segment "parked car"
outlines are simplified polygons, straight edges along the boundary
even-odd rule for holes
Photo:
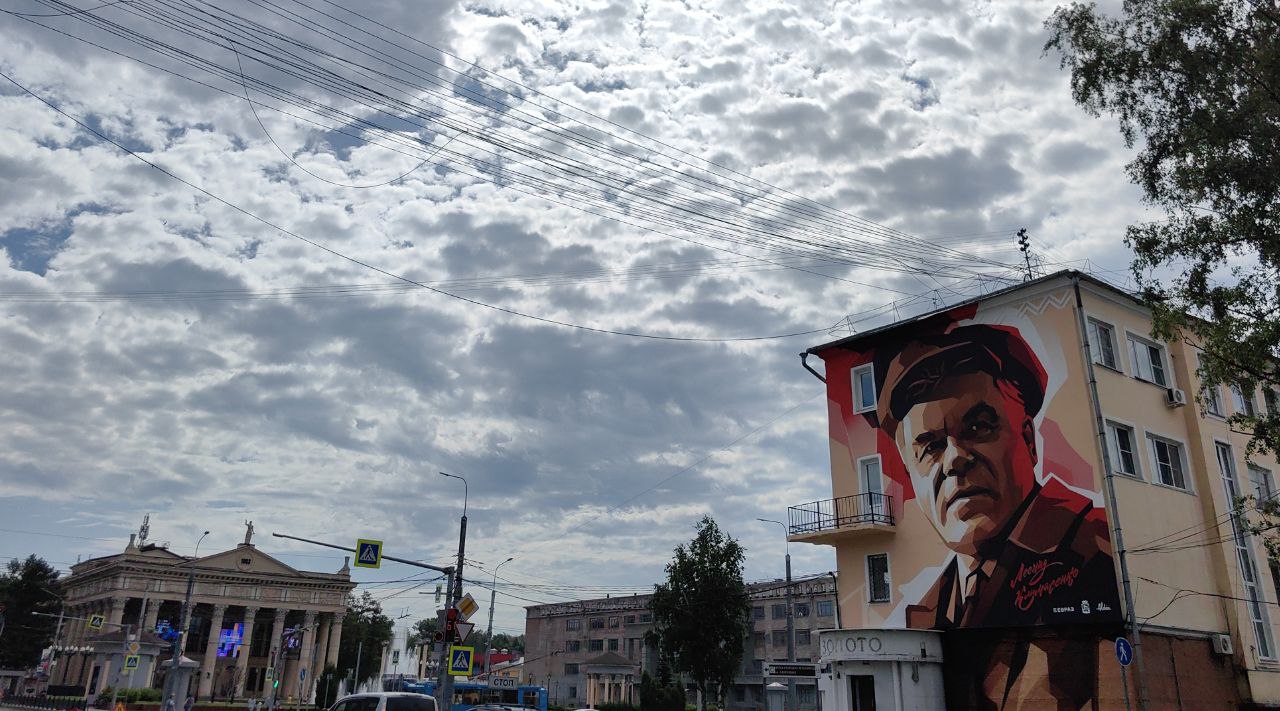
[[[423,694],[403,692],[370,692],[346,696],[340,699],[328,711],[437,711],[436,700],[431,696]]]

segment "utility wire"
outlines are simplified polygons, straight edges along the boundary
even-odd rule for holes
[[[781,339],[824,332],[825,328],[814,329],[764,336],[713,338],[662,335],[589,326],[531,314],[452,293],[375,266],[284,228],[183,178],[154,162],[147,159],[56,106],[1,71],[0,76],[58,113],[134,158],[167,176],[246,216],[297,240],[359,266],[386,276],[456,300],[502,313],[539,322],[587,332],[653,340],[684,342],[748,342]]]

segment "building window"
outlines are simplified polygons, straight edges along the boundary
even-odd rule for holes
[[[1206,413],[1220,417],[1224,416],[1219,388],[1215,385],[1210,385],[1203,382],[1201,391]],[[1201,373],[1205,369],[1204,362],[1205,358],[1203,354],[1199,354],[1198,357]]]
[[[647,613],[641,613],[639,617],[639,623],[651,623],[653,619],[652,613],[645,612]]]
[[[800,629],[795,631],[796,637],[796,646],[807,645],[811,644],[811,631],[808,629]]]
[[[573,699],[577,699],[577,686],[568,686],[568,694],[569,698]]]
[[[1140,479],[1140,474],[1135,443],[1136,439],[1134,430],[1130,427],[1113,422],[1107,420],[1106,424],[1109,452],[1109,457],[1113,472]]]
[[[1093,319],[1089,319],[1089,326],[1090,346],[1093,362],[1115,370],[1119,370],[1116,355],[1115,329],[1112,325]]]
[[[588,641],[589,646],[588,648],[590,652],[604,651],[604,639],[592,639]]]
[[[1270,471],[1250,464],[1248,468],[1250,481],[1253,488],[1257,502],[1272,498],[1275,494],[1274,485]]]
[[[763,660],[757,659],[752,659],[749,663],[749,670],[751,674],[759,675],[763,673]]]
[[[1271,388],[1263,387],[1263,398],[1267,410],[1267,414],[1272,415],[1280,414],[1280,396],[1278,396],[1277,391]]]
[[[1170,440],[1148,434],[1148,438],[1151,448],[1152,460],[1157,480],[1164,485],[1184,490],[1188,489],[1185,473],[1185,461],[1181,445]]]
[[[834,601],[826,600],[821,600],[817,602],[817,616],[822,617],[830,617],[834,615]]]
[[[609,638],[608,641],[608,651],[619,651],[619,638]]]
[[[776,603],[771,606],[771,615],[773,620],[785,619],[786,615],[786,605],[783,603]]]
[[[816,703],[816,685],[812,684],[801,684],[796,687],[798,703],[804,705],[812,705]]]
[[[1128,338],[1133,364],[1133,371],[1136,378],[1157,384],[1166,387],[1170,386],[1165,365],[1163,346],[1130,334]]]
[[[577,675],[579,672],[579,664],[575,663],[564,663],[564,675],[568,676]],[[576,697],[576,690],[572,690],[571,686],[571,695]]]
[[[1233,406],[1235,414],[1251,417],[1256,416],[1256,410],[1252,391],[1246,391],[1242,385],[1238,384],[1234,384],[1230,387],[1232,396]]]
[[[810,613],[810,607],[808,603],[800,602],[794,603],[794,617],[808,617]]]
[[[581,620],[578,618],[571,618],[566,620],[566,631],[577,631],[581,629]]]
[[[605,626],[605,618],[601,617],[595,617],[589,619],[589,628],[593,630],[598,629],[603,629]]]
[[[752,609],[752,619],[757,620],[762,620],[766,618],[764,606],[754,606]]]
[[[636,615],[625,615],[624,618],[624,624],[634,624],[636,621]]]
[[[867,556],[867,567],[869,602],[876,603],[889,602],[891,594],[889,560],[887,554],[877,554]]]
[[[876,397],[873,366],[869,364],[853,368],[852,373],[852,378],[855,412],[864,412],[874,410],[876,406]]]
[[[1248,529],[1240,524],[1237,514],[1233,512],[1230,518],[1237,550],[1237,558],[1245,590],[1246,604],[1252,623],[1259,656],[1265,659],[1274,659],[1276,656],[1265,599],[1260,590],[1260,579]],[[1235,462],[1232,449],[1228,444],[1217,442],[1215,448],[1228,502],[1235,502],[1242,496],[1235,474]]]
[[[581,649],[581,640],[565,640],[565,652],[579,652]]]
[[[620,618],[616,616],[612,616],[608,618],[608,627],[612,629],[613,628],[620,628]]]
[[[786,630],[781,629],[771,631],[771,642],[774,647],[786,647],[787,641]]]
[[[733,688],[734,690],[734,697],[736,701],[741,703],[746,701],[746,686],[735,684]]]
[[[752,634],[752,642],[754,647],[761,647],[761,648],[765,646],[765,634],[762,632],[756,632]]]

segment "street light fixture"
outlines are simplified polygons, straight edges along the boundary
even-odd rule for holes
[[[465,478],[459,475],[450,474],[445,472],[439,472],[442,476],[459,480],[463,482],[464,486],[464,503],[463,518],[465,519],[467,512],[467,503],[469,495],[469,489],[467,481]]]
[[[210,531],[205,530],[197,541],[192,558],[188,565],[188,575],[187,586],[180,617],[180,629],[178,629],[172,644],[170,672],[166,680],[166,686],[165,701],[176,692],[173,686],[177,679],[181,657],[181,647],[185,641],[185,637],[189,623],[191,600],[194,584],[194,563],[198,558],[199,548],[205,537],[209,535]]]
[[[493,581],[491,587],[491,596],[488,620],[488,626],[484,643],[482,659],[484,663],[483,672],[486,676],[491,672],[490,655],[494,612],[496,597],[496,582],[498,575],[498,570],[504,565],[514,560],[514,557],[509,557],[497,565],[493,571]]]
[[[786,543],[786,554],[785,558],[786,582],[785,601],[786,609],[787,647],[788,662],[795,662],[794,635],[794,625],[792,595],[792,583],[791,560],[789,549],[788,527],[780,521],[771,519],[757,518],[757,521],[779,525],[783,530]],[[787,696],[788,708],[793,711],[797,708],[796,701],[795,679],[787,679],[788,692]]]

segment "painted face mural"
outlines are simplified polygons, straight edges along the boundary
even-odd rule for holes
[[[833,407],[833,438],[848,451],[863,490],[868,489],[865,462],[872,448],[884,477],[878,485],[891,499],[896,523],[892,606],[880,624],[931,629],[985,628],[1117,622],[1120,608],[1109,533],[1097,472],[1071,443],[1089,447],[1091,417],[1083,381],[1073,382],[1060,339],[1045,337],[1055,331],[1071,337],[1069,317],[1041,329],[1024,313],[1012,309],[982,319],[972,307],[918,324],[909,335],[869,339],[871,350],[822,353],[829,373],[849,372],[849,381],[828,382],[832,403],[842,414],[837,424]],[[875,383],[875,399],[865,396],[869,382]]]

